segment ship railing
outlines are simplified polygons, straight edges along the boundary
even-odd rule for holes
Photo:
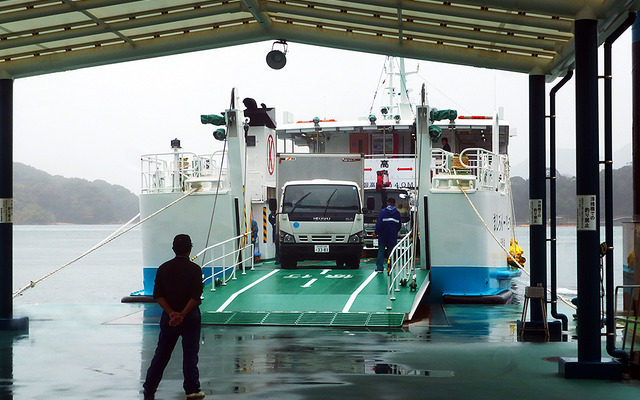
[[[242,270],[242,275],[246,275],[246,269],[254,270],[254,246],[251,242],[248,234],[242,234],[207,247],[195,255],[194,259],[205,257],[204,261],[201,265],[202,268],[210,267],[212,271],[211,275],[202,281],[206,285],[211,279],[211,291],[214,292],[217,284],[216,279],[220,278],[219,284],[225,287],[229,280],[233,280],[237,279],[235,271]],[[206,253],[210,254],[208,257]]]
[[[163,193],[180,192],[185,190],[185,182],[190,179],[194,178],[211,177],[216,177],[220,175],[220,165],[222,161],[222,152],[218,152],[208,155],[198,155],[194,153],[186,152],[175,152],[173,153],[167,153],[149,154],[141,156],[141,187],[142,193]],[[222,176],[226,176],[226,167],[222,169]]]
[[[505,192],[508,187],[508,159],[506,155],[496,154],[481,148],[468,148],[457,154],[438,149],[432,149],[432,191],[453,190],[458,191],[457,185],[463,185],[468,190],[487,190]],[[457,179],[451,179],[454,175]]]
[[[503,192],[507,190],[508,168],[508,158],[504,155],[497,154],[481,148],[469,148],[462,151],[459,156],[459,161],[462,166],[468,168],[472,174],[476,176],[478,180],[478,185],[479,189],[496,190]]]
[[[395,293],[401,291],[400,287],[408,285],[414,271],[414,265],[415,261],[413,249],[413,231],[409,231],[396,245],[392,250],[387,260],[388,292],[388,301],[387,310],[392,310],[392,301],[396,300]]]
[[[623,325],[622,350],[626,350],[626,345],[630,342],[629,352],[632,357],[635,350],[635,343],[640,334],[638,327],[640,323],[640,285],[618,285],[615,290],[615,298],[614,313],[616,321]],[[622,312],[618,312],[619,295],[621,289],[624,297],[624,305]],[[630,338],[627,336],[630,334]]]

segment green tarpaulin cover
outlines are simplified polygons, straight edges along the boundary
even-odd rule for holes
[[[202,124],[211,124],[221,126],[219,125],[224,125],[226,124],[225,119],[225,117],[221,115],[201,115],[201,120]]]
[[[457,117],[457,111],[455,110],[443,110],[431,109],[430,115],[430,119],[432,122],[435,121],[439,121],[447,119],[451,121],[455,120]]]

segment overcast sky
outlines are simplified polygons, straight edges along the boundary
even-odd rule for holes
[[[218,113],[229,107],[231,89],[236,86],[241,97],[251,97],[276,109],[278,120],[284,111],[292,112],[297,120],[311,120],[314,116],[350,121],[368,115],[386,57],[381,56],[289,43],[286,67],[278,71],[270,69],[264,61],[273,42],[262,42],[248,45],[85,69],[16,80],[14,90],[14,160],[56,175],[94,180],[99,179],[124,186],[138,195],[140,188],[140,155],[170,151],[170,139],[180,138],[184,150],[204,155],[221,147],[212,137],[213,126],[200,124],[200,114]],[[421,84],[426,81],[429,105],[438,109],[455,108],[459,114],[491,115],[497,107],[504,107],[504,117],[517,132],[510,145],[511,163],[515,175],[526,175],[528,168],[528,75],[422,61],[406,60],[407,71],[414,70],[419,63],[419,73],[408,78],[413,100],[417,103]],[[614,44],[614,147],[616,168],[631,160],[631,36],[629,31]],[[559,92],[557,97],[559,166],[561,172],[575,174],[575,165],[571,157],[575,144],[575,91],[573,79]],[[547,93],[554,86],[547,83]]]

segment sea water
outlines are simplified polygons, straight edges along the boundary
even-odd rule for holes
[[[22,295],[14,299],[14,305],[41,303],[74,304],[119,303],[121,298],[132,292],[142,288],[142,253],[140,228],[135,228],[65,267],[65,265],[80,256],[118,230],[119,226],[113,225],[57,225],[35,226],[13,225],[13,287],[15,291],[59,269],[60,270],[35,286],[24,291]]]
[[[142,288],[142,248],[140,227],[130,231],[67,266],[13,300],[15,305],[41,303],[75,304],[116,303],[123,297]],[[15,291],[53,272],[81,255],[118,230],[119,226],[113,225],[57,225],[35,226],[13,225],[13,286]],[[576,227],[557,227],[558,294],[571,298],[577,294],[576,241]],[[529,227],[515,227],[515,235],[527,257],[529,253]],[[623,252],[614,250],[615,264],[615,285],[622,284]],[[614,249],[622,249],[622,227],[614,227]],[[529,277],[524,273],[516,282],[516,287],[521,289],[529,284]]]

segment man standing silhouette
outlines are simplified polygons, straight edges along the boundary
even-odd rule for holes
[[[146,376],[144,386],[144,399],[154,399],[155,394],[178,338],[182,336],[184,388],[188,399],[201,399],[205,397],[204,393],[200,391],[199,372],[197,367],[201,328],[200,299],[203,292],[202,273],[201,268],[196,264],[190,261],[189,257],[192,247],[191,238],[185,234],[178,234],[173,241],[173,250],[176,256],[159,267],[156,276],[153,297],[163,309],[160,324],[160,331],[157,348]]]

